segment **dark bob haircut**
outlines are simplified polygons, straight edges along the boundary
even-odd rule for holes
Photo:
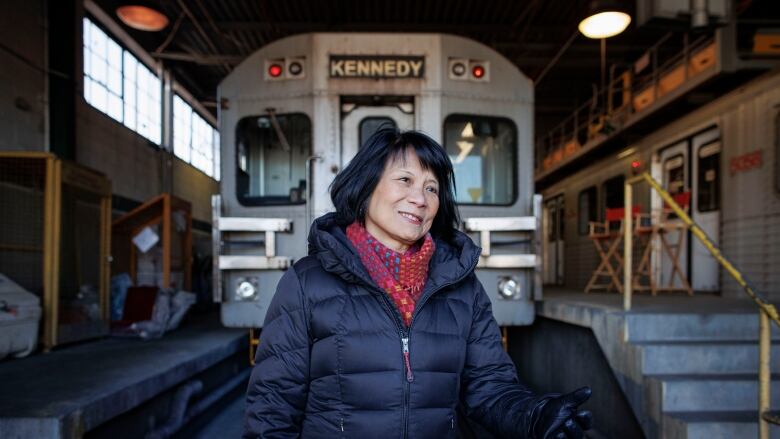
[[[401,131],[395,128],[382,128],[375,132],[361,147],[356,155],[344,169],[337,174],[330,187],[330,195],[336,210],[336,219],[339,225],[346,226],[356,221],[365,224],[365,214],[370,198],[382,176],[388,161],[398,158],[403,159],[405,153],[408,148],[414,148],[423,168],[432,171],[439,183],[439,207],[430,230],[432,236],[449,241],[452,237],[454,229],[458,227],[460,221],[455,199],[455,184],[452,164],[444,148],[425,134],[415,131]]]

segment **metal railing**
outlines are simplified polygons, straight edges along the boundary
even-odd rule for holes
[[[649,173],[645,172],[625,181],[624,192],[624,206],[632,206],[633,197],[632,190],[634,184],[644,181],[661,196],[663,200],[701,242],[704,246],[756,304],[759,308],[759,404],[758,410],[759,416],[759,439],[769,439],[769,423],[780,424],[780,416],[770,412],[770,404],[771,376],[770,372],[771,344],[771,326],[770,319],[780,327],[780,317],[775,306],[771,303],[760,293],[753,288],[750,283],[734,265],[722,254],[720,250],[706,234],[674,199]],[[624,208],[624,235],[624,310],[631,310],[631,305],[633,280],[632,257],[633,244],[632,209]]]
[[[545,172],[556,168],[580,150],[623,128],[635,115],[639,116],[655,102],[701,72],[703,66],[715,65],[715,50],[711,54],[704,50],[715,43],[715,37],[709,33],[691,40],[688,34],[677,35],[668,33],[652,46],[635,62],[628,65],[614,64],[610,66],[607,81],[599,87],[594,84],[592,97],[573,111],[570,115],[535,141],[536,158],[535,173]]]

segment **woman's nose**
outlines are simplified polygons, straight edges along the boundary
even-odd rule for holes
[[[424,206],[426,201],[425,195],[425,191],[423,187],[412,187],[407,195],[407,199],[414,204],[420,206]]]

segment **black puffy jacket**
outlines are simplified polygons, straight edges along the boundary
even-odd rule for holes
[[[315,220],[309,235],[309,256],[298,261],[283,275],[267,313],[247,394],[244,438],[437,438],[458,437],[456,411],[460,405],[469,417],[500,437],[523,437],[531,422],[525,408],[534,405],[532,392],[518,383],[514,366],[502,347],[499,328],[492,314],[490,301],[474,273],[480,252],[468,236],[457,231],[452,243],[436,240],[436,250],[430,262],[429,276],[409,329],[402,324],[401,316],[388,296],[372,280],[342,228],[335,224],[333,213]],[[410,369],[405,365],[404,350],[408,348]]]

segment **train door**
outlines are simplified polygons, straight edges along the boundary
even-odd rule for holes
[[[352,159],[367,138],[379,128],[388,125],[405,130],[414,129],[414,102],[393,102],[374,99],[368,102],[360,98],[347,100],[343,98],[341,108],[341,127],[342,169]]]
[[[543,248],[543,256],[544,260],[543,273],[543,280],[545,284],[563,285],[564,281],[564,228],[565,214],[564,197],[562,194],[549,199],[544,203],[543,216],[544,231]]]
[[[696,135],[692,140],[692,182],[691,217],[717,246],[719,240],[720,212],[720,159],[721,147],[718,128]],[[698,239],[694,239],[691,244],[691,283],[694,290],[699,291],[719,291],[719,266],[717,261]]]
[[[689,168],[689,154],[688,141],[684,140],[663,150],[659,154],[661,169],[661,185],[673,196],[678,196],[690,191],[688,182]],[[670,243],[674,243],[679,239],[683,239],[682,246],[679,250],[678,265],[690,281],[690,274],[688,268],[688,247],[689,236],[678,237],[677,232],[672,232],[673,236],[669,236]],[[669,281],[673,273],[673,261],[666,252],[660,251],[660,285],[669,285]],[[667,221],[682,221],[672,213],[668,215]],[[674,287],[682,287],[679,277],[674,277]]]

